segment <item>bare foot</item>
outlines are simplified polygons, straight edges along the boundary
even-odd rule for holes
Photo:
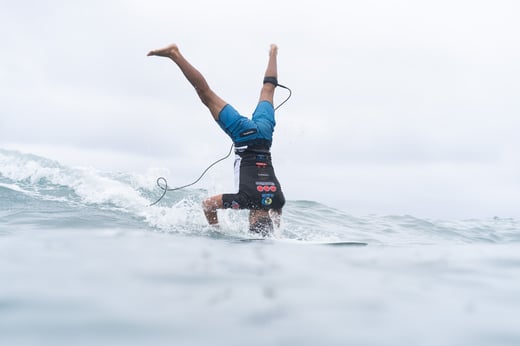
[[[180,55],[179,49],[177,45],[176,44],[172,44],[168,46],[163,48],[150,51],[147,55],[148,56],[155,56],[168,57],[173,59],[174,58]]]
[[[272,44],[271,43],[270,50],[269,54],[272,55],[276,56],[278,51],[278,48],[276,44]]]

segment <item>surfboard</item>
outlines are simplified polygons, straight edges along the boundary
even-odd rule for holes
[[[270,243],[268,242],[277,243],[277,242],[284,243],[295,244],[314,245],[318,245],[339,246],[337,247],[346,246],[366,246],[369,244],[365,242],[349,241],[311,241],[287,239],[260,238],[243,238],[237,240],[240,242],[261,242]]]

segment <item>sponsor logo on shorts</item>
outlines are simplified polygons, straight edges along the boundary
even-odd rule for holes
[[[249,129],[251,130],[247,130],[241,133],[240,132],[240,137],[243,137],[251,135],[257,133],[257,129]]]
[[[274,195],[272,194],[262,194],[262,205],[266,206],[270,206],[273,202],[273,199],[272,199]]]
[[[272,182],[261,183],[257,182],[257,188],[256,186],[257,191],[261,193],[264,192],[276,192],[277,190],[277,189],[276,185]]]

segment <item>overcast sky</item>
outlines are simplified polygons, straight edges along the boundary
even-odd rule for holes
[[[289,200],[305,199],[321,202],[355,214],[407,214],[427,218],[520,217],[520,156],[517,152],[520,145],[520,3],[516,1],[443,1],[391,0],[353,1],[259,1],[252,4],[244,0],[136,1],[1,1],[0,30],[2,45],[0,60],[0,147],[29,151],[69,164],[140,173],[155,167],[170,169],[174,186],[195,179],[208,164],[226,154],[230,143],[174,64],[166,59],[146,56],[147,51],[177,42],[185,56],[204,74],[213,90],[247,116],[256,106],[270,43],[279,44],[279,81],[293,89],[293,98],[277,112],[277,126],[272,151],[277,172]],[[232,191],[232,159],[214,169],[200,187]],[[284,99],[285,90],[277,90],[277,102]]]

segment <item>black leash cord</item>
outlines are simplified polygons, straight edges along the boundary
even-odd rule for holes
[[[279,84],[276,85],[278,86],[285,89],[289,91],[289,94],[286,99],[282,102],[276,107],[274,109],[275,111],[288,101],[292,95],[292,93],[291,89],[283,85]]]
[[[166,192],[171,191],[179,190],[193,185],[200,181],[204,175],[205,175],[208,170],[218,163],[226,159],[231,155],[232,151],[234,145],[232,144],[228,153],[226,156],[221,158],[214,162],[205,169],[198,179],[191,183],[186,185],[174,188],[168,188],[167,180],[163,177],[159,177],[156,182],[157,185],[163,192],[159,199],[155,202],[148,206],[152,206],[158,203],[165,196]],[[159,183],[164,180],[164,187]]]
[[[207,172],[211,168],[218,163],[226,159],[231,155],[233,148],[234,144],[232,144],[229,151],[227,155],[221,158],[209,165],[195,181],[189,184],[178,187],[172,188],[168,188],[168,184],[166,178],[162,177],[157,178],[156,184],[163,191],[161,196],[153,203],[148,206],[153,206],[161,201],[168,191],[174,191],[186,188],[194,185],[202,179],[202,178]],[[287,102],[292,95],[291,89],[281,84],[277,84],[277,86],[281,87],[289,91],[289,95],[284,101],[274,108],[275,111]],[[164,182],[164,186],[161,185],[161,182]]]

